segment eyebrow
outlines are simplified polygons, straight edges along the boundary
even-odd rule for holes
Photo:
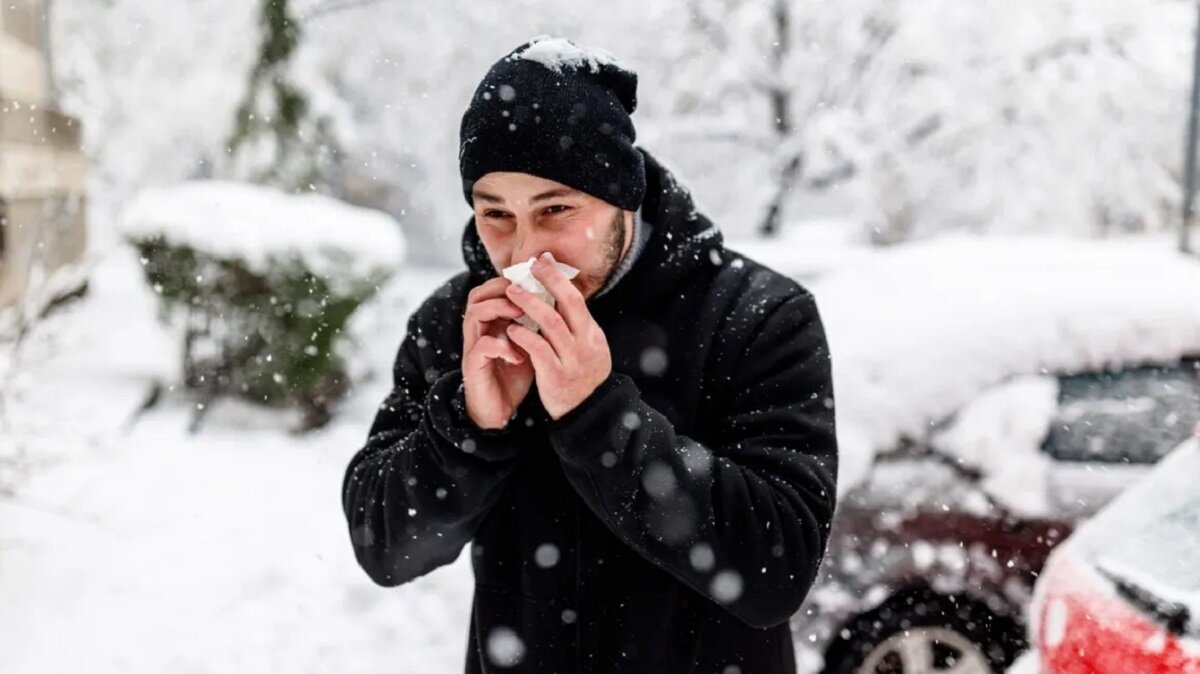
[[[579,191],[569,188],[555,188],[536,195],[531,199],[531,203],[535,203],[541,201],[558,197],[565,197],[578,195]],[[498,196],[478,190],[473,190],[472,195],[474,199],[479,199],[491,203],[504,203],[504,199]]]

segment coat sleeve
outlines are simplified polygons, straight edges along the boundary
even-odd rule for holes
[[[356,560],[374,582],[383,586],[395,586],[414,579],[455,560],[499,496],[506,479],[524,455],[524,425],[513,418],[503,430],[478,429],[466,413],[461,368],[439,374],[422,366],[417,342],[422,336],[414,313],[394,362],[393,387],[379,407],[364,445],[353,455],[342,480],[342,503]]]
[[[676,431],[669,419],[642,400],[636,384],[625,374],[614,372],[581,404],[556,421],[549,421],[549,438],[573,486],[596,515],[630,547],[751,627],[766,628],[786,622],[800,607],[812,584],[825,551],[835,506],[837,459],[830,356],[814,298],[804,290],[775,306],[755,330],[720,401],[720,418],[707,445]]]

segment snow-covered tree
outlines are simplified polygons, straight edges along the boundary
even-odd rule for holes
[[[1048,230],[1093,234],[1121,230],[1155,230],[1170,226],[1178,198],[1178,173],[1193,19],[1189,3],[1167,0],[1140,3],[1060,1],[1017,4],[995,0],[965,4],[941,0],[849,0],[834,7],[763,0],[691,0],[688,15],[701,42],[688,39],[671,68],[676,79],[704,85],[673,88],[682,141],[726,149],[718,155],[742,157],[748,147],[756,188],[740,185],[741,205],[763,215],[760,229],[770,230],[789,190],[813,192],[845,186],[870,239],[880,243],[901,241],[954,227],[983,231]]]
[[[611,51],[639,72],[639,105],[634,117],[640,142],[680,172],[701,206],[733,237],[807,218],[816,206],[850,216],[863,237],[884,244],[955,229],[984,232],[1047,231],[1093,235],[1130,229],[1163,229],[1175,221],[1195,17],[1184,0],[1064,0],[956,3],[949,0],[847,0],[835,4],[748,0],[673,0],[565,6],[525,0],[496,4],[458,0],[420,5],[380,0],[297,0],[291,7],[304,36],[290,58],[291,81],[306,95],[314,118],[328,118],[339,145],[345,199],[391,211],[404,226],[416,258],[456,263],[458,236],[470,213],[461,197],[457,164],[458,122],[475,84],[496,59],[534,34],[556,34]],[[67,111],[81,117],[92,166],[93,208],[128,197],[132,186],[210,173],[221,152],[245,82],[229,74],[250,72],[257,60],[254,7],[201,0],[167,10],[147,0],[113,0],[107,4],[56,2],[54,26],[56,65]]]
[[[330,120],[313,110],[308,95],[296,81],[292,71],[294,54],[299,47],[302,31],[290,13],[287,0],[262,0],[259,24],[261,35],[258,57],[250,72],[246,92],[235,113],[235,125],[228,141],[230,165],[227,171],[235,176],[293,191],[311,190],[337,194],[341,192],[338,149]]]

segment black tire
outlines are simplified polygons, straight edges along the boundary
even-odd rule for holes
[[[869,674],[905,674],[901,654],[890,651],[898,639],[912,638],[915,633],[932,640],[934,665],[932,671],[938,671],[940,665],[948,669],[957,655],[955,645],[968,642],[977,648],[974,657],[982,656],[995,674],[1002,674],[1027,647],[1023,627],[1010,617],[993,613],[985,604],[965,595],[941,595],[927,588],[911,588],[897,592],[875,609],[851,618],[836,635],[826,652],[824,674],[865,674],[862,669],[871,659],[876,662]],[[943,634],[947,638],[938,640],[936,634]],[[966,641],[958,643],[954,634]],[[969,652],[961,657],[973,656]]]

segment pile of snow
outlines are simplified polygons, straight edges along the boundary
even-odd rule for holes
[[[398,222],[383,212],[354,206],[319,194],[293,195],[271,188],[236,181],[187,181],[169,186],[149,188],[138,194],[122,213],[119,229],[124,235],[145,238],[161,235],[173,243],[184,244],[217,257],[242,259],[253,271],[264,272],[277,262],[296,258],[316,274],[335,282],[361,279],[379,271],[392,272],[405,260],[406,244]]]
[[[469,553],[435,573],[386,592],[371,582],[355,561],[341,509],[340,484],[348,459],[366,440],[366,430],[391,383],[391,365],[409,313],[457,270],[405,268],[363,307],[359,330],[370,337],[377,377],[359,383],[336,419],[321,431],[297,437],[284,432],[293,420],[284,413],[224,398],[214,405],[201,432],[188,433],[192,409],[186,398],[168,390],[156,408],[134,419],[153,382],[178,378],[178,338],[156,320],[157,296],[145,285],[135,250],[126,246],[110,250],[94,267],[87,296],[54,310],[27,335],[18,360],[0,363],[6,406],[0,438],[0,482],[14,491],[0,497],[0,670],[8,674],[83,671],[101,674],[124,672],[312,672],[412,674],[463,670],[473,585]],[[20,470],[4,474],[5,459],[19,460]]]
[[[877,453],[892,449],[902,437],[925,438],[933,424],[943,421],[986,389],[1017,376],[1060,373],[1148,362],[1168,362],[1200,351],[1200,260],[1177,253],[1172,239],[1162,236],[1085,240],[1051,237],[953,237],[895,248],[859,251],[807,285],[817,298],[832,354],[840,452],[839,492],[844,493],[862,480]]]
[[[946,428],[932,436],[931,445],[944,454],[955,457],[960,465],[979,471],[983,490],[1011,511],[1032,516],[1044,514],[1050,510],[1046,489],[1029,489],[1030,485],[1043,484],[1051,460],[1040,449],[1058,409],[1059,382],[1056,377],[1045,375],[1019,376],[989,389],[961,409]]]
[[[72,294],[85,290],[93,261],[86,256],[61,266],[46,275],[44,267],[36,264],[31,268],[25,296],[20,303],[0,308],[0,340],[15,340],[21,329],[23,324],[42,314],[54,303]]]
[[[580,46],[564,38],[557,38],[546,35],[540,35],[531,39],[532,44],[511,58],[535,61],[555,72],[561,72],[564,67],[578,69],[585,66],[593,73],[599,73],[602,65],[609,65],[623,70],[632,72],[630,68],[620,63],[612,53],[599,48]]]
[[[879,249],[867,245],[858,237],[855,223],[846,217],[825,217],[808,219],[790,223],[781,229],[777,236],[771,238],[755,237],[726,237],[726,249],[744,254],[774,270],[807,284],[839,268],[859,264],[867,264],[879,254]]]

